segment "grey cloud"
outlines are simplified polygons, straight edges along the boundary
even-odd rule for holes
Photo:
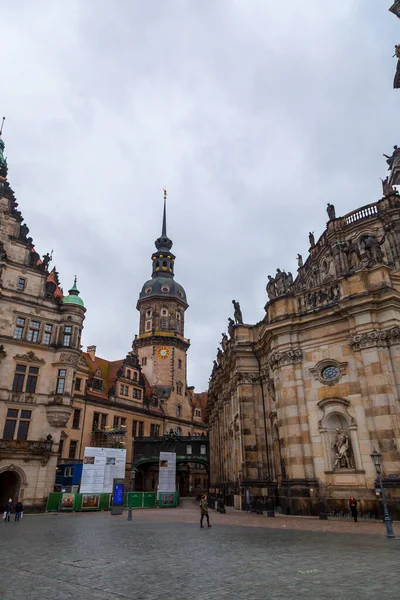
[[[97,344],[100,355],[114,360],[127,352],[138,325],[136,302],[141,285],[150,276],[152,246],[161,228],[162,186],[169,188],[168,226],[177,257],[175,278],[186,287],[190,306],[186,319],[187,336],[191,338],[189,382],[204,390],[217,346],[231,310],[232,297],[240,300],[246,322],[260,321],[264,313],[266,276],[278,267],[296,271],[296,252],[307,253],[309,230],[319,235],[326,224],[326,202],[335,203],[338,215],[378,199],[381,191],[379,179],[387,169],[381,154],[399,142],[392,130],[398,111],[398,99],[391,87],[395,64],[391,59],[394,44],[398,42],[398,22],[383,5],[372,0],[355,0],[343,2],[254,0],[225,2],[219,0],[147,2],[135,1],[97,2],[40,0],[5,4],[2,8],[2,74],[0,82],[0,112],[8,116],[4,135],[9,163],[9,176],[38,249],[42,253],[53,247],[64,290],[68,288],[75,272],[88,309],[83,342]]]

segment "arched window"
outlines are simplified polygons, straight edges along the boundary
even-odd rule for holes
[[[165,269],[167,268],[167,262],[168,261],[164,260],[162,265],[164,270]]]
[[[177,417],[181,417],[181,405],[178,404],[176,407],[176,415]]]
[[[160,265],[159,261],[156,261],[156,265],[155,263],[156,269],[159,269]]]
[[[138,377],[137,372],[134,372],[133,375],[133,380],[136,381],[137,381]]]
[[[131,370],[128,369],[127,372],[127,378],[130,379],[131,379]]]
[[[205,455],[206,453],[206,447],[205,445],[201,445],[200,452],[200,454]]]
[[[180,427],[177,427],[176,432],[178,435],[181,435],[182,431]]]
[[[187,445],[186,448],[186,454],[192,454],[192,447],[191,445]]]

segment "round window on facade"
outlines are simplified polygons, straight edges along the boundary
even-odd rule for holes
[[[152,291],[152,286],[151,288],[150,286],[146,288],[145,291],[146,294],[150,294]]]
[[[321,373],[322,378],[326,381],[331,381],[338,378],[340,374],[339,368],[333,365],[329,365],[329,366],[324,367]]]
[[[161,287],[161,291],[165,293],[168,293],[170,291],[170,287],[166,285],[165,285]]]

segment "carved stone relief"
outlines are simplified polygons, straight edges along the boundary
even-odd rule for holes
[[[288,364],[295,364],[301,362],[303,357],[303,351],[299,348],[282,351],[272,354],[270,359],[269,364],[272,370]]]

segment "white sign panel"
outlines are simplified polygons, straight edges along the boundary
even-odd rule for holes
[[[114,478],[125,478],[126,449],[86,447],[84,456],[80,493],[86,494],[89,493],[111,493],[112,491]]]
[[[160,452],[159,477],[159,486],[158,488],[159,492],[176,492],[176,453],[168,452]]]

